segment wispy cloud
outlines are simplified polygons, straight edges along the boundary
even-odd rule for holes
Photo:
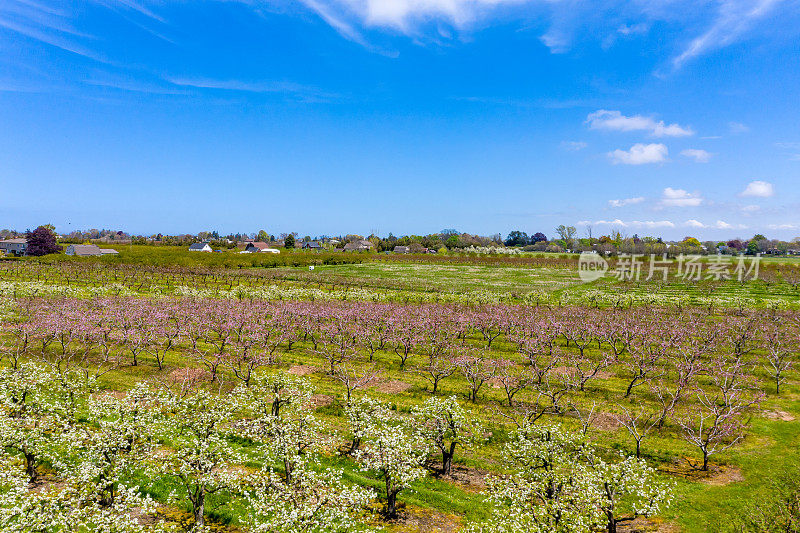
[[[607,153],[613,164],[639,165],[646,164],[662,163],[667,161],[668,153],[668,148],[663,144],[647,144],[637,143],[628,150],[618,149]]]
[[[314,87],[285,81],[269,81],[253,82],[237,80],[221,80],[205,78],[194,78],[166,77],[165,80],[176,86],[200,89],[267,94],[289,94],[308,99],[319,100],[329,100],[339,96]]]
[[[736,134],[746,133],[750,131],[749,127],[741,122],[731,121],[728,125],[730,132]]]
[[[705,163],[709,162],[713,155],[705,150],[699,149],[686,149],[681,151],[681,155],[691,159],[698,163]]]
[[[569,52],[576,41],[595,38],[605,47],[610,47],[616,39],[645,34],[657,23],[668,23],[684,29],[677,34],[693,36],[674,45],[680,51],[671,58],[672,68],[677,69],[695,58],[738,42],[757,32],[770,33],[764,21],[778,10],[779,4],[790,4],[789,0],[720,0],[716,2],[692,2],[688,0],[672,0],[668,2],[627,2],[623,8],[617,3],[607,4],[530,0],[299,0],[303,5],[317,14],[345,38],[370,46],[363,33],[368,29],[386,30],[408,36],[416,42],[439,42],[458,38],[458,33],[490,24],[494,19],[518,20],[524,28],[542,32],[539,39],[554,54]],[[238,0],[257,7],[259,3],[253,0]]]
[[[785,223],[780,224],[771,224],[767,225],[767,229],[778,230],[791,230],[800,229],[800,224]]]
[[[110,61],[106,58],[81,45],[54,33],[26,25],[0,18],[0,26],[18,34],[73,54],[105,64],[110,64]]]
[[[301,0],[301,2],[316,13],[324,21],[337,31],[341,35],[345,38],[370,49],[371,46],[359,31],[356,30],[353,25],[345,21],[341,16],[337,15],[334,9],[321,1],[313,0]]]
[[[800,142],[778,142],[774,144],[776,145],[776,146],[782,149],[791,150],[800,150]]]
[[[563,141],[561,144],[562,149],[573,152],[582,150],[587,147],[587,143],[580,141]]]
[[[719,4],[719,12],[709,28],[702,34],[692,40],[681,54],[675,57],[672,62],[675,68],[679,68],[689,61],[712,50],[728,46],[736,42],[749,32],[756,23],[772,12],[774,8],[785,0],[722,0]]]
[[[645,201],[645,197],[632,197],[634,198],[619,199],[609,200],[609,206],[612,207],[617,208],[641,203]]]
[[[462,26],[482,16],[487,16],[490,10],[503,5],[524,4],[527,0],[326,0],[300,0],[318,13],[324,11],[327,17],[340,21],[341,17],[334,17],[331,13],[342,12],[355,14],[365,25],[385,27],[409,33],[414,31],[413,27],[415,23],[419,23],[432,19],[440,19],[445,20],[456,26]]]
[[[790,161],[800,161],[800,142],[779,142],[775,143],[777,147],[789,153],[787,155]]]
[[[649,31],[650,26],[646,23],[639,23],[635,24],[630,25],[624,24],[617,28],[617,33],[626,36],[632,35],[643,34]]]
[[[112,8],[119,6],[124,7],[148,18],[163,23],[167,23],[163,18],[140,3],[132,0],[113,0],[113,2],[105,0],[96,0],[105,5]]]
[[[188,90],[178,88],[171,86],[166,87],[161,84],[142,82],[126,78],[125,79],[113,78],[90,78],[83,81],[88,85],[98,87],[130,92],[149,94],[180,95],[190,94]]]
[[[601,109],[588,115],[586,121],[590,128],[600,130],[622,132],[645,131],[656,137],[682,137],[694,135],[692,128],[681,126],[677,124],[667,124],[663,121],[657,121],[650,117],[640,115],[626,116],[617,110],[607,110]]]

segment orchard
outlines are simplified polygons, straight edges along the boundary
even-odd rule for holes
[[[134,294],[123,291],[116,295],[16,294],[3,299],[0,435],[2,450],[0,529],[4,531],[324,531],[397,530],[427,509],[465,531],[615,531],[631,522],[648,526],[676,519],[703,486],[741,468],[735,465],[772,438],[763,431],[796,395],[796,365],[800,351],[800,312],[771,308],[709,308],[678,305],[595,306],[240,298]],[[768,510],[753,508],[747,516],[765,516]]]

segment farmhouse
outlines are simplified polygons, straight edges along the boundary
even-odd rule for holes
[[[373,245],[370,241],[364,240],[357,240],[359,241],[354,241],[347,243],[344,247],[344,251],[367,251],[371,250]]]
[[[212,252],[212,249],[208,243],[194,243],[189,246],[189,251],[204,252]]]
[[[97,256],[102,255],[102,251],[98,246],[93,244],[87,245],[73,244],[68,246],[65,253],[70,256],[77,256],[81,257],[88,256]]]
[[[310,241],[308,242],[303,242],[301,246],[302,249],[310,249],[319,250],[322,248],[318,242],[314,241]]]
[[[408,246],[395,246],[393,250],[394,253],[402,254],[406,254],[411,253],[410,247]]]
[[[25,255],[27,248],[27,240],[24,238],[14,238],[16,239],[11,239],[0,241],[0,251],[10,255],[19,256]]]
[[[249,242],[246,247],[244,251],[251,253],[274,253],[272,254],[280,253],[280,251],[274,248],[271,248],[267,243],[261,242]]]

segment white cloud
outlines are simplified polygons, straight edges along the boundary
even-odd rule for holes
[[[624,206],[637,204],[645,201],[645,197],[632,197],[634,198],[619,199],[609,200],[610,207],[624,207]]]
[[[593,223],[596,225],[602,225],[619,226],[626,227],[628,224],[623,221],[619,219],[616,219],[612,221],[600,220],[598,220]]]
[[[789,160],[794,161],[800,161],[800,153],[796,153],[800,150],[800,142],[778,142],[774,144],[779,148],[786,151],[793,152],[788,154]]]
[[[690,128],[681,126],[677,124],[665,124],[663,120],[656,122],[653,118],[640,115],[626,116],[617,110],[605,110],[601,109],[588,115],[586,121],[591,129],[597,129],[611,131],[627,132],[634,131],[645,131],[656,137],[682,137],[694,135],[694,131]]]
[[[713,154],[701,149],[686,149],[680,152],[682,156],[692,159],[696,162],[701,163],[707,163],[711,158]]]
[[[713,227],[720,229],[747,229],[747,226],[743,224],[731,224],[721,220],[717,220]]]
[[[700,229],[746,229],[747,226],[740,224],[737,225],[731,224],[722,220],[718,220],[713,224],[705,224],[699,221],[694,219],[689,219],[684,224],[685,227]]]
[[[774,196],[774,188],[771,183],[759,180],[754,181],[750,182],[740,196],[745,197],[760,197],[764,198]]]
[[[626,25],[624,24],[617,29],[618,33],[625,36],[648,33],[649,29],[649,25],[645,23],[637,23],[639,24]]]
[[[731,132],[735,134],[749,132],[750,128],[743,123],[739,122],[731,121],[728,125]]]
[[[552,29],[540,37],[540,41],[554,54],[559,54],[568,52],[571,44],[569,37],[562,34],[554,29]]]
[[[659,221],[632,221],[631,224],[633,226],[637,226],[644,227],[652,229],[657,228],[674,228],[675,224],[672,222],[667,220],[663,220]]]
[[[741,212],[742,211],[746,213],[753,213],[758,211],[761,209],[760,206],[756,205],[746,205],[741,208]]]
[[[335,94],[327,93],[311,86],[307,86],[291,82],[282,81],[276,82],[271,81],[259,82],[254,82],[235,80],[221,80],[205,78],[188,78],[166,77],[166,81],[176,86],[200,89],[267,94],[290,94],[300,97],[311,99],[326,99],[337,98]]]
[[[709,51],[731,45],[741,39],[745,34],[751,30],[754,24],[771,12],[782,0],[752,0],[748,1],[734,0],[721,0],[719,4],[719,12],[715,20],[706,32],[692,40],[683,52],[673,59],[673,66],[678,69],[686,62]]]
[[[604,225],[626,227],[642,227],[651,229],[660,228],[673,228],[677,226],[672,222],[667,220],[653,221],[641,221],[635,220],[627,222],[618,219],[617,219],[611,221],[601,220],[594,221],[594,225]]]
[[[771,224],[766,226],[768,229],[777,230],[789,230],[800,229],[800,225],[794,224]]]
[[[608,153],[608,155],[614,164],[640,165],[643,164],[662,163],[667,161],[668,149],[664,144],[656,143],[647,144],[637,143],[631,147],[629,151],[618,149]]]
[[[675,189],[668,187],[663,190],[663,194],[661,202],[661,206],[672,207],[695,207],[702,204],[703,200],[699,193],[690,193],[682,189]]]
[[[777,147],[784,149],[791,150],[800,150],[800,142],[779,142],[775,143]]]
[[[450,32],[447,24],[458,30],[489,26],[492,20],[520,21],[521,31],[541,31],[540,41],[554,53],[565,53],[584,36],[606,41],[645,33],[652,27],[662,22],[678,26],[677,43],[668,43],[670,48],[683,50],[671,59],[673,67],[678,69],[689,60],[735,43],[757,32],[762,35],[771,36],[798,33],[792,17],[785,17],[786,22],[773,16],[779,5],[786,6],[784,12],[792,13],[794,3],[783,0],[723,0],[699,3],[686,0],[662,2],[629,2],[624,4],[624,24],[620,25],[622,13],[619,2],[570,2],[531,0],[300,0],[301,4],[313,11],[345,37],[369,47],[361,30],[374,28],[385,29],[407,35],[419,43],[428,40],[439,43],[442,39],[458,39],[457,32]],[[258,11],[264,2],[255,0],[238,0]],[[269,0],[268,3],[292,5],[292,3]]]
[[[582,150],[587,147],[587,143],[579,141],[562,141],[561,146],[564,150],[571,151],[578,151]]]
[[[448,22],[457,27],[461,27],[479,18],[487,16],[489,10],[505,4],[524,4],[526,0],[300,0],[316,12],[325,11],[327,22],[330,18],[340,24],[345,15],[356,15],[366,26],[388,27],[409,34],[415,33],[415,24],[437,19]]]

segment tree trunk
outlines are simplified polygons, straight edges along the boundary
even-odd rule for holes
[[[395,518],[397,514],[396,503],[397,492],[392,486],[391,479],[387,475],[386,482],[387,497],[386,512],[386,518],[390,519]]]
[[[204,513],[205,493],[203,489],[199,489],[194,508],[194,515],[195,525],[202,527],[204,526]]]
[[[32,482],[36,480],[38,476],[36,465],[37,461],[35,455],[26,451],[24,453],[26,474],[29,478],[30,482]]]
[[[361,439],[360,437],[354,437],[352,442],[351,445],[350,453],[352,453],[356,451],[360,447]]]
[[[452,455],[447,453],[443,453],[443,464],[442,473],[445,475],[450,475],[452,468]]]
[[[627,388],[624,398],[628,398],[632,392],[632,390],[634,386],[639,379],[640,378],[636,377],[630,383]]]

